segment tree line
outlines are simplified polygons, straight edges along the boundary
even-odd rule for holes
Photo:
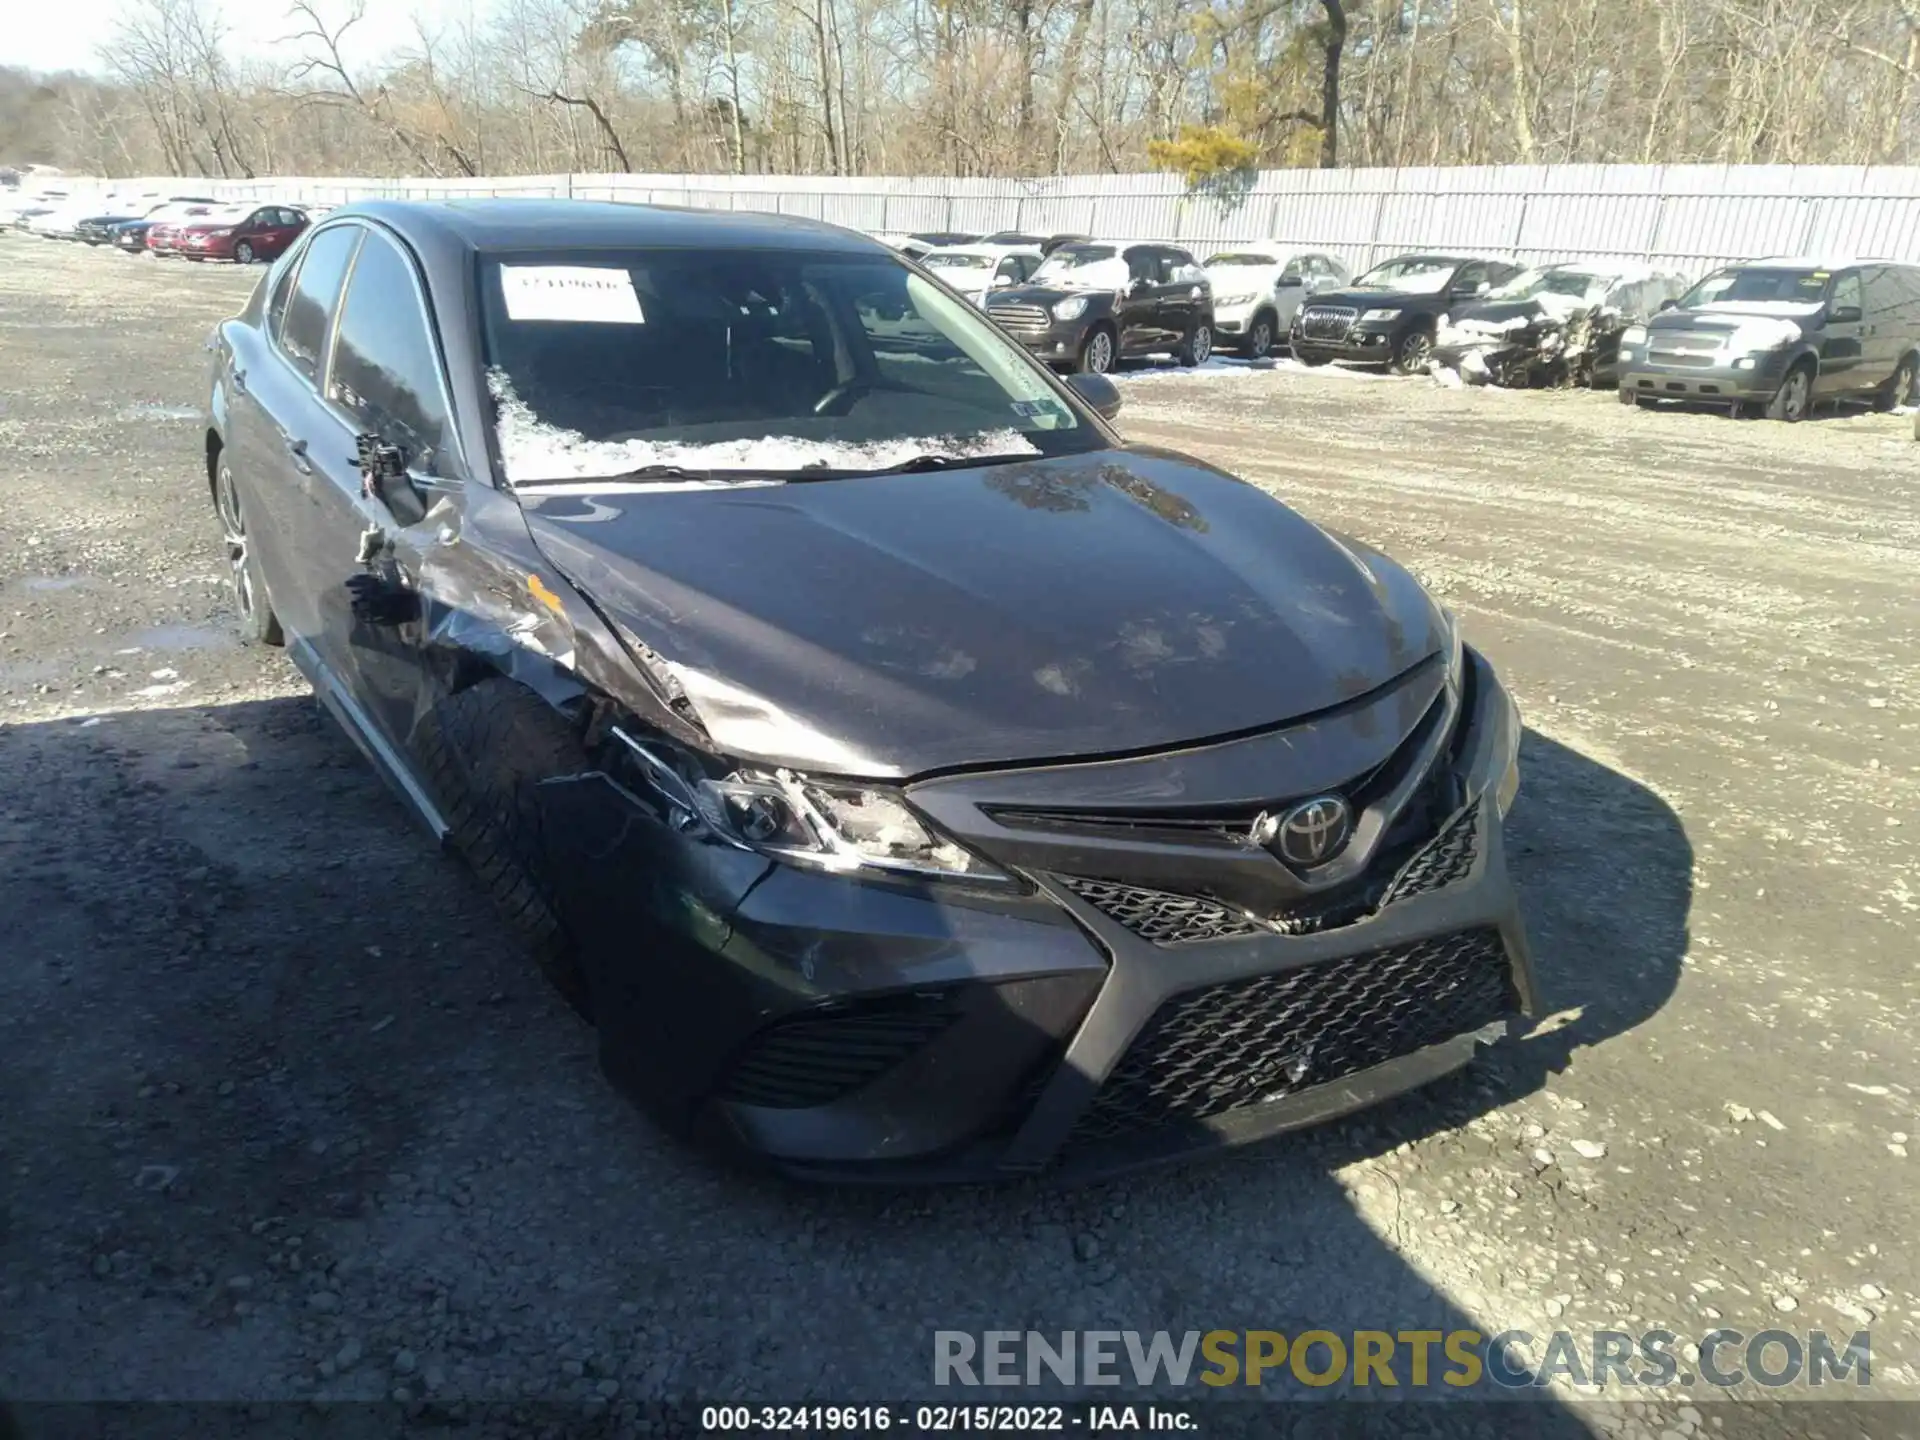
[[[409,42],[373,63],[352,60],[363,0],[292,0],[271,56],[239,51],[214,0],[129,0],[94,73],[44,76],[0,68],[0,161],[37,161],[100,175],[473,175],[596,171],[978,176],[1179,170],[1195,185],[1254,168],[1588,162],[1912,163],[1920,159],[1920,0],[1104,0],[501,0],[452,23],[416,26]]]

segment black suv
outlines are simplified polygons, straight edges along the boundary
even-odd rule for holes
[[[1390,259],[1374,267],[1345,289],[1320,293],[1295,313],[1290,339],[1294,357],[1311,366],[1337,360],[1389,367],[1406,375],[1425,371],[1432,353],[1438,317],[1454,305],[1476,299],[1517,273],[1520,267],[1505,262],[1458,256],[1411,254]]]
[[[1212,352],[1212,288],[1194,257],[1185,249],[1159,244],[1075,243],[1061,246],[1051,253],[1026,285],[999,290],[987,296],[986,313],[1038,358],[1054,366],[1104,374],[1118,359],[1169,353],[1188,366],[1203,363]]]
[[[1771,418],[1792,422],[1804,418],[1817,400],[1869,400],[1889,410],[1913,397],[1920,370],[1920,265],[1877,261],[1826,263],[1790,257],[1745,262],[1713,272],[1644,326],[1630,327],[1621,337],[1619,400],[1630,405],[1653,399],[1700,400],[1727,404],[1736,415],[1752,405]]]

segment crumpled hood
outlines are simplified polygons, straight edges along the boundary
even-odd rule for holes
[[[733,757],[829,773],[895,778],[954,768],[1145,751],[1274,726],[1372,691],[1443,646],[1442,620],[1407,572],[1359,544],[1338,541],[1255,487],[1168,451],[1112,450],[954,471],[758,486],[521,496],[534,539],[550,562],[670,668],[720,749]]]
[[[1436,336],[1436,346],[1442,348],[1471,344],[1497,344],[1545,321],[1559,322],[1535,297],[1523,300],[1489,301],[1464,304],[1449,311]]]

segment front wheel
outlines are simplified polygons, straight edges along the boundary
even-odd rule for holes
[[[1433,335],[1424,329],[1414,329],[1402,337],[1395,348],[1392,368],[1398,373],[1404,375],[1415,375],[1425,371],[1432,354],[1433,346]]]
[[[1106,374],[1112,369],[1115,357],[1113,333],[1103,325],[1093,328],[1083,343],[1077,360],[1077,369],[1083,373]]]
[[[235,263],[244,265],[254,263],[255,253],[250,243],[246,241],[241,241],[236,244],[234,252]]]
[[[590,762],[568,722],[532,691],[502,676],[492,676],[444,698],[422,719],[415,741],[426,787],[442,808],[452,846],[477,876],[502,918],[532,953],[542,973],[577,1011],[590,1018],[590,995],[571,940],[560,919],[550,880],[550,864],[536,792],[540,781],[589,769]]]
[[[1767,418],[1788,423],[1797,423],[1806,417],[1810,406],[1813,373],[1809,365],[1795,365],[1788,373],[1766,408]]]
[[[1265,314],[1255,318],[1247,334],[1246,349],[1247,359],[1258,360],[1267,358],[1272,349],[1274,340],[1274,329],[1272,321]]]
[[[1187,335],[1177,352],[1177,358],[1180,365],[1191,368],[1206,363],[1212,352],[1212,333],[1210,325],[1199,322]]]

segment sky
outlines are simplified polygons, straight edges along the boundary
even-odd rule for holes
[[[100,73],[97,47],[110,38],[126,0],[19,0],[0,27],[0,64],[40,71],[73,70]],[[365,17],[348,33],[347,58],[356,64],[414,43],[414,14],[421,14],[431,25],[438,16],[464,12],[465,6],[456,0],[365,0]],[[275,43],[300,28],[287,17],[282,0],[207,0],[223,13],[237,54],[271,56]],[[322,12],[332,18],[346,15],[346,0],[322,0]]]

